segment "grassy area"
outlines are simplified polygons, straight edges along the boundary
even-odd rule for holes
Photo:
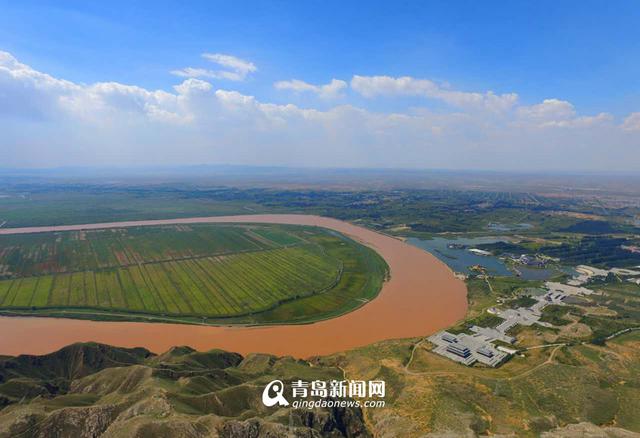
[[[202,225],[124,228],[118,229],[0,236],[0,269],[5,280],[0,280],[0,311],[97,319],[172,319],[177,322],[244,323],[301,322],[338,315],[358,306],[378,293],[386,274],[386,264],[375,252],[339,234],[318,228],[277,225]]]
[[[506,303],[509,307],[515,308],[524,307],[529,307],[536,303],[538,301],[527,295],[523,295],[511,300]]]
[[[549,323],[555,326],[561,326],[569,324],[571,321],[566,318],[568,313],[579,313],[576,309],[570,306],[552,305],[547,306],[543,309],[542,314],[540,321]]]

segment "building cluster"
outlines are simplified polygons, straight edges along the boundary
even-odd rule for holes
[[[540,320],[542,316],[542,309],[551,304],[564,305],[567,298],[571,296],[586,296],[594,292],[584,287],[568,285],[548,281],[545,285],[546,292],[542,295],[534,297],[535,303],[527,307],[501,309],[494,306],[487,311],[505,320],[495,327],[482,327],[475,325],[469,329],[473,334],[460,333],[456,335],[446,331],[439,332],[429,337],[429,341],[435,345],[433,352],[465,365],[470,366],[477,362],[490,367],[496,367],[506,360],[510,355],[515,354],[518,350],[500,344],[514,344],[517,339],[506,332],[518,325],[529,326],[536,324],[546,327],[553,327],[548,323]]]
[[[470,366],[477,362],[491,367],[495,367],[501,363],[508,357],[508,353],[499,349],[501,347],[495,347],[488,339],[486,335],[478,333],[471,335],[463,333],[459,334],[453,334],[446,331],[442,331],[431,336],[428,340],[435,345],[433,352],[465,365]]]
[[[625,277],[627,281],[633,282],[640,285],[640,270],[636,269],[617,268],[605,269],[593,267],[585,265],[580,265],[575,268],[577,274],[566,283],[575,286],[580,286],[587,283],[593,279],[600,278],[606,278],[610,275],[614,275],[620,278]]]
[[[486,311],[503,319],[496,327],[482,327],[475,325],[469,328],[470,333],[453,334],[446,331],[438,332],[427,339],[434,345],[433,352],[468,366],[479,363],[492,367],[498,366],[511,355],[516,353],[517,349],[508,347],[516,342],[516,338],[507,333],[517,325],[528,326],[535,324],[545,327],[553,327],[549,323],[541,321],[543,309],[550,304],[562,305],[579,302],[583,296],[593,295],[594,291],[584,286],[594,279],[607,277],[611,275],[640,284],[640,265],[634,269],[616,268],[604,269],[583,265],[575,267],[576,274],[564,284],[557,282],[545,282],[543,294],[531,297],[536,301],[528,307],[508,308],[492,307]],[[547,263],[543,255],[538,257],[524,254],[520,256],[504,254],[513,261],[524,265],[542,267]],[[477,255],[489,255],[489,252],[471,247],[467,250]],[[484,268],[478,265],[470,268],[484,273]]]
[[[542,268],[546,266],[548,260],[541,256],[540,257],[526,254],[517,255],[509,253],[505,253],[501,255],[503,258],[511,260],[512,262],[531,267]]]

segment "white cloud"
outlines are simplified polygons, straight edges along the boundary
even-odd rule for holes
[[[217,53],[213,54],[209,53],[202,54],[202,57],[208,60],[230,69],[237,72],[242,75],[246,75],[249,73],[255,72],[257,69],[255,65],[251,62],[229,55],[221,54]]]
[[[312,92],[324,99],[330,99],[342,97],[342,91],[347,88],[347,83],[344,81],[336,79],[332,79],[330,83],[322,85],[315,85],[296,79],[276,82],[273,87],[280,90],[291,90],[295,92]]]
[[[178,85],[174,86],[174,88],[179,94],[183,95],[187,95],[195,91],[198,92],[206,92],[211,90],[212,88],[211,84],[205,81],[193,78],[189,78],[182,83]]]
[[[172,74],[176,76],[189,78],[208,77],[216,77],[217,72],[201,68],[186,67],[186,68],[171,71],[171,75]]]
[[[233,81],[242,81],[251,73],[257,71],[257,67],[251,62],[233,56],[231,55],[205,53],[201,55],[205,59],[225,68],[224,70],[213,70],[201,68],[188,67],[171,71],[173,75],[190,78],[198,78],[203,77],[217,79],[225,79]]]
[[[541,127],[577,128],[586,128],[610,122],[613,120],[613,115],[603,112],[593,116],[582,116],[564,120],[552,120],[542,123]]]
[[[565,120],[575,116],[575,107],[569,102],[556,99],[545,99],[542,103],[526,107],[522,107],[518,109],[518,112],[521,117],[532,120],[544,121],[557,120]]]
[[[510,109],[518,102],[518,94],[512,93],[497,95],[491,91],[483,93],[471,92],[464,92],[453,90],[427,79],[418,79],[408,76],[396,78],[388,76],[362,76],[354,75],[351,81],[351,87],[357,92],[365,97],[370,98],[378,96],[421,96],[442,101],[455,107],[470,109],[483,109],[498,112],[502,112]]]
[[[627,131],[640,131],[640,112],[634,112],[624,119],[624,121],[622,125],[622,128]]]
[[[574,105],[567,101],[556,99],[546,99],[541,103],[529,106],[524,106],[517,108],[517,116],[519,122],[542,128],[586,128],[613,121],[613,116],[608,113],[602,112],[594,116],[578,116],[575,109]]]
[[[514,170],[544,168],[595,169],[640,169],[639,139],[640,113],[630,114],[621,125],[613,123],[611,114],[582,115],[570,102],[550,98],[535,105],[519,106],[510,98],[490,93],[464,93],[442,88],[428,81],[384,79],[356,80],[360,94],[374,96],[382,93],[433,96],[452,103],[454,110],[433,112],[426,108],[416,108],[402,112],[376,112],[346,104],[322,110],[269,103],[237,91],[217,89],[203,78],[189,77],[169,90],[154,90],[112,82],[81,84],[59,79],[23,64],[6,52],[0,52],[0,157],[4,166],[41,166],[99,164],[160,164],[223,163],[281,165],[482,168]],[[314,92],[322,86],[290,81],[286,89]],[[334,85],[334,89],[344,90],[344,86]]]
[[[79,88],[76,84],[55,78],[47,74],[39,72],[20,62],[9,53],[0,51],[0,115],[10,117],[24,117],[36,119],[42,118],[55,109],[60,99],[76,92]]]

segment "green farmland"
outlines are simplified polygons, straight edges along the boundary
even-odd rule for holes
[[[240,225],[200,224],[27,234],[0,236],[0,313],[17,315],[28,314],[107,320],[139,320],[218,324],[259,324],[313,321],[339,315],[355,308],[376,296],[387,273],[386,264],[375,252],[337,233],[316,227],[244,224]]]

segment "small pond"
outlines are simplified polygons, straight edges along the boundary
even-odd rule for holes
[[[469,268],[474,265],[480,265],[486,268],[491,276],[516,276],[515,272],[511,271],[501,259],[492,255],[478,255],[467,250],[476,246],[476,245],[508,241],[505,237],[490,237],[460,238],[448,238],[436,237],[429,239],[408,238],[406,242],[432,253],[456,272],[467,274],[473,273]],[[518,265],[517,269],[521,272],[521,278],[528,280],[546,280],[557,272],[553,269],[541,269]]]

